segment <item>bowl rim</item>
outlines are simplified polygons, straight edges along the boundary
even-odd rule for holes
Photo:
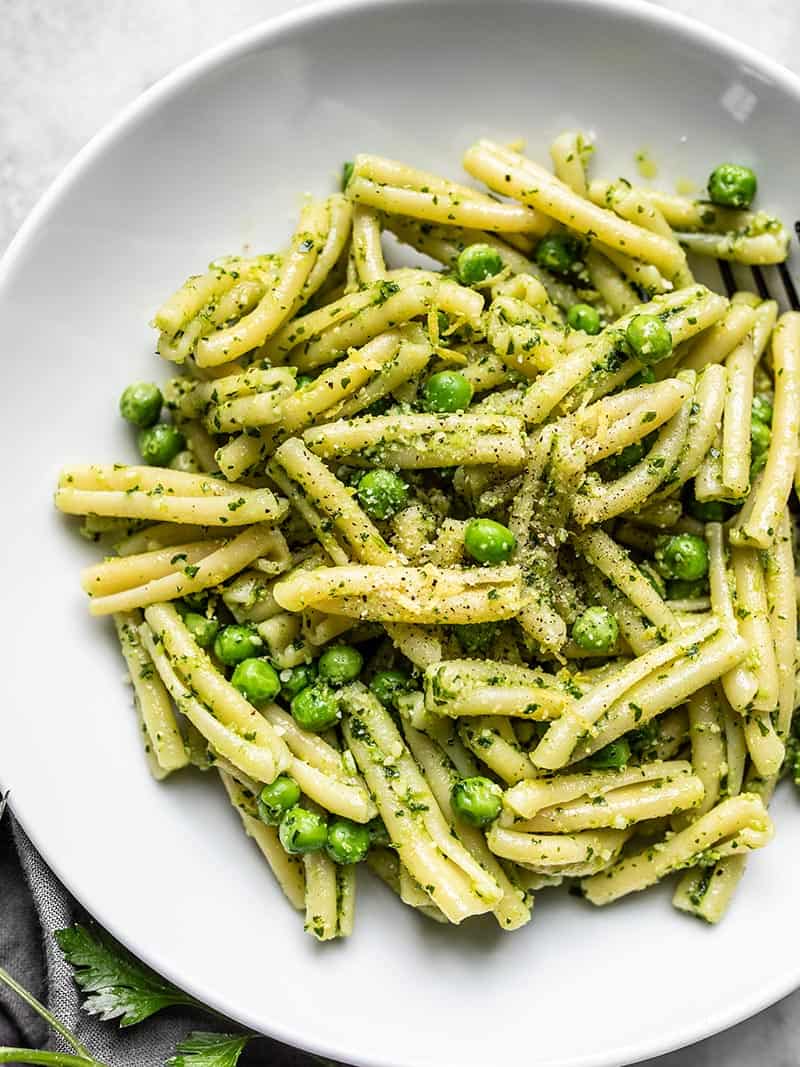
[[[311,24],[392,7],[413,9],[429,4],[432,0],[314,0],[302,7],[260,20],[181,64],[140,94],[101,127],[52,180],[21,224],[0,260],[0,291],[12,278],[17,262],[22,259],[29,242],[90,165],[161,104],[195,80]],[[774,82],[800,106],[800,76],[758,50],[707,24],[657,5],[655,0],[507,0],[511,5],[533,7],[540,5],[586,10],[591,9],[670,32],[695,45],[728,57]],[[39,835],[25,826],[25,815],[9,796],[9,805],[25,834],[70,894],[116,939],[150,967],[188,993],[242,1025],[292,1047],[332,1058],[343,1064],[352,1063],[348,1051],[271,1019],[267,1030],[262,1019],[249,1018],[221,995],[210,996],[176,973],[171,960],[160,957],[157,947],[129,946],[124,933],[112,919],[104,917],[104,903],[76,886],[74,881],[48,859],[47,848]],[[672,1031],[666,1041],[653,1037],[573,1059],[570,1067],[624,1067],[686,1047],[721,1032],[763,1011],[800,987],[800,959],[795,971],[737,1000],[732,1006]],[[385,1055],[375,1050],[358,1067],[408,1067],[393,1058],[390,1049]],[[441,6],[457,6],[465,0],[434,0]]]

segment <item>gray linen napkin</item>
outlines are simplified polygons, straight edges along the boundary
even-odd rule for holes
[[[221,1030],[221,1024],[195,1012],[174,1009],[165,1011],[132,1028],[120,1031],[115,1023],[105,1023],[81,1011],[79,995],[72,979],[72,972],[54,942],[53,931],[76,922],[87,922],[89,917],[54,876],[8,810],[0,823],[0,963],[82,1041],[92,1054],[111,1067],[161,1067],[183,1037],[191,1030]],[[50,1032],[46,1024],[12,993],[0,985],[0,1045],[70,1051],[59,1036]],[[240,1061],[241,1067],[308,1067],[323,1061],[264,1038],[252,1042]],[[228,1028],[236,1032],[235,1023]]]

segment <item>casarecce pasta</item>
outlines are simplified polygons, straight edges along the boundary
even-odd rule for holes
[[[226,794],[309,933],[323,942],[352,932],[360,861],[421,916],[448,924],[487,914],[505,931],[530,922],[535,893],[566,882],[593,904],[604,905],[679,871],[674,906],[713,923],[723,917],[750,852],[767,844],[775,831],[766,806],[785,767],[800,779],[794,712],[798,700],[795,485],[800,483],[800,314],[748,290],[718,292],[695,280],[696,255],[747,264],[783,264],[789,236],[778,220],[752,208],[757,179],[748,168],[724,163],[712,172],[705,201],[588,174],[592,146],[582,133],[567,130],[550,147],[553,169],[506,145],[482,139],[465,152],[465,182],[364,153],[344,168],[342,189],[322,199],[307,197],[286,247],[263,255],[226,255],[186,281],[154,314],[158,353],[179,373],[163,386],[134,382],[120,398],[121,415],[137,428],[141,463],[71,464],[59,475],[55,506],[83,518],[82,533],[107,551],[81,574],[92,614],[112,616],[131,681],[148,765],[154,777],[216,769]],[[395,265],[384,232],[407,247],[405,265]],[[408,266],[408,248],[429,257],[426,265]]]

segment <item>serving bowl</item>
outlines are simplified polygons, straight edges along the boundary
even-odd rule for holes
[[[620,0],[335,0],[254,28],[181,69],[144,95],[76,158],[23,226],[0,268],[0,311],[6,324],[3,566],[4,707],[0,720],[0,778],[33,842],[69,888],[110,931],[165,976],[240,1022],[293,1044],[363,1067],[480,1067],[514,1060],[546,1067],[600,1067],[634,1062],[701,1038],[760,1009],[800,984],[800,958],[791,937],[800,885],[800,819],[786,787],[774,800],[777,840],[754,857],[726,922],[713,930],[671,910],[666,887],[599,911],[556,890],[539,893],[532,924],[512,937],[486,920],[444,929],[405,909],[378,884],[362,878],[355,934],[347,943],[319,946],[305,935],[221,792],[191,773],[160,785],[148,777],[111,628],[88,618],[76,571],[96,555],[51,508],[56,471],[64,461],[133,460],[131,439],[116,412],[117,396],[128,381],[160,374],[148,321],[164,295],[216,255],[245,248],[271,250],[286,239],[304,194],[333,189],[343,160],[363,149],[458,177],[461,151],[479,136],[526,140],[529,153],[542,159],[554,134],[575,126],[597,137],[596,173],[635,175],[634,155],[643,150],[657,162],[661,187],[689,179],[700,185],[713,165],[728,158],[752,165],[759,174],[761,203],[791,222],[797,201],[791,130],[800,113],[800,81],[748,49],[654,7]]]

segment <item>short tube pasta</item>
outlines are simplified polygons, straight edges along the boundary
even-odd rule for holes
[[[90,514],[140,519],[214,526],[241,525],[279,520],[286,514],[286,505],[269,490],[223,483],[207,476],[181,473],[161,468],[126,466],[65,467],[60,476],[55,501],[57,508],[66,514],[79,515]]]
[[[311,937],[326,943],[354,930],[357,864],[387,883],[401,903],[442,925],[488,914],[506,932],[529,923],[537,891],[579,878],[590,902],[605,904],[677,872],[674,906],[712,924],[723,917],[750,853],[774,833],[766,808],[782,777],[797,778],[800,696],[798,521],[790,490],[800,486],[800,315],[765,297],[769,272],[752,271],[756,291],[735,290],[725,264],[711,287],[694,280],[692,252],[746,264],[777,263],[791,306],[796,304],[785,265],[789,231],[757,203],[747,211],[673,195],[599,174],[586,136],[570,129],[553,139],[544,164],[499,141],[480,140],[466,150],[464,183],[388,157],[359,152],[343,168],[341,193],[302,196],[297,226],[276,247],[216,259],[167,298],[154,315],[154,348],[169,369],[168,382],[134,381],[118,401],[144,462],[92,464],[68,461],[58,478],[54,503],[100,551],[80,576],[90,614],[112,616],[131,680],[147,774],[220,777],[227,795]]]
[[[308,281],[326,239],[326,230],[330,221],[326,206],[312,201],[302,210],[298,228],[287,252],[280,262],[274,281],[256,307],[233,325],[218,331],[200,340],[196,347],[195,357],[200,367],[212,367],[228,363],[261,344],[277,330],[302,301],[305,295],[310,295]]]
[[[618,316],[626,314],[638,305],[639,299],[635,289],[616,267],[600,252],[595,248],[591,248],[586,252],[585,262],[591,283],[614,314]]]
[[[625,829],[639,822],[670,816],[695,808],[703,799],[704,787],[700,777],[690,774],[679,774],[673,778],[664,772],[656,782],[646,781],[611,790],[594,799],[580,798],[553,808],[543,810],[531,819],[514,823],[514,830],[526,833],[573,833],[587,830],[610,829]]]
[[[450,828],[426,782],[390,717],[377,700],[362,687],[353,686],[343,692],[343,701],[345,709],[344,730],[349,745],[372,792],[402,863],[427,891],[433,901],[452,922],[459,922],[471,914],[479,914],[491,910],[503,896],[501,888],[451,833]],[[397,775],[386,776],[383,771],[385,757],[398,751],[391,765],[397,769]],[[415,808],[408,807],[407,795],[415,797]]]
[[[663,314],[675,344],[693,337],[712,324],[724,313],[728,302],[700,285],[658,297],[646,304],[633,308],[587,343],[585,347],[577,349],[529,386],[523,404],[524,417],[529,425],[544,421],[571,391],[583,383],[595,370],[602,372],[615,352],[630,321],[638,314]],[[636,372],[636,364],[634,360],[629,376]]]
[[[258,559],[271,544],[274,531],[269,527],[255,525],[247,528],[234,538],[217,546],[215,542],[202,542],[201,554],[179,551],[180,546],[173,550],[168,562],[169,571],[161,576],[99,596],[95,595],[95,586],[86,589],[91,598],[90,611],[95,616],[130,610],[183,597],[218,585]],[[126,557],[125,564],[131,563],[137,557]],[[190,557],[198,562],[189,562]]]
[[[134,692],[136,705],[146,739],[147,751],[153,755],[153,776],[159,779],[186,766],[189,762],[183,739],[174,715],[172,703],[165,687],[156,671],[140,636],[141,615],[137,612],[117,613],[114,617],[115,628]]]
[[[709,365],[699,375],[695,387],[685,446],[677,465],[673,470],[666,486],[651,496],[649,507],[658,504],[662,501],[667,502],[676,489],[695,477],[716,442],[726,398],[727,369],[718,365]]]
[[[648,686],[662,692],[661,699],[672,703],[661,704],[661,711],[680,702],[679,698],[673,700],[663,683],[679,683],[680,671],[674,667],[672,671],[663,669],[669,665],[682,665],[685,657],[698,645],[714,637],[720,629],[720,621],[712,618],[639,656],[606,681],[594,688],[563,713],[559,720],[549,726],[546,733],[532,754],[533,762],[542,769],[554,770],[567,764],[581,738],[588,733],[590,737],[596,724],[612,715],[613,709],[627,707],[635,724],[644,718],[638,696],[640,688]],[[659,714],[648,706],[648,713]]]
[[[778,679],[778,692],[776,728],[779,738],[784,742],[789,733],[794,706],[796,662],[797,600],[792,587],[795,565],[792,543],[791,520],[787,509],[782,516],[774,547],[766,560],[765,575],[770,629],[775,650]]]
[[[572,754],[572,762],[586,757],[640,724],[645,724],[660,713],[681,703],[695,690],[713,682],[745,658],[747,646],[741,638],[722,629],[703,644],[701,655],[693,648],[673,662],[669,669],[629,690],[624,699],[607,711],[590,741],[579,742]]]
[[[774,332],[772,349],[775,390],[774,412],[771,437],[763,477],[756,492],[749,518],[738,533],[740,542],[767,549],[773,542],[783,509],[788,500],[800,451],[800,312],[788,312],[779,319]]]
[[[497,855],[540,873],[557,873],[571,877],[579,877],[594,870],[602,870],[616,858],[628,835],[625,830],[607,830],[587,831],[565,834],[547,833],[543,834],[527,833],[493,824],[486,838],[490,848]]]
[[[457,836],[479,864],[485,868],[501,888],[503,895],[494,907],[494,915],[502,929],[511,930],[518,929],[531,919],[531,909],[526,900],[526,894],[514,883],[488,847],[482,832],[455,814],[450,799],[452,787],[460,778],[444,749],[424,734],[410,726],[404,725],[404,735],[411,751],[421,768],[426,780],[442,811]]]
[[[575,542],[577,549],[612,582],[659,631],[667,639],[679,636],[680,627],[671,609],[632,561],[626,552],[601,530],[594,530],[578,536]]]
[[[493,464],[512,468],[521,466],[526,454],[522,422],[514,416],[483,414],[426,415],[406,415],[369,417],[333,423],[306,431],[303,438],[308,448],[324,460],[346,458],[360,466],[378,465],[399,468],[424,469],[455,465],[456,460],[465,465]]]
[[[762,847],[768,843],[774,833],[772,823],[760,799],[752,794],[744,794],[723,801],[689,826],[675,834],[659,849],[649,848],[642,852],[621,860],[611,868],[582,882],[583,895],[593,904],[603,905],[653,884],[672,871],[690,865],[707,853],[713,864],[715,858],[736,854],[735,849],[745,851]]]
[[[516,738],[513,728],[508,720],[501,717],[468,717],[460,724],[459,735],[466,748],[501,780],[509,784],[514,784],[528,778],[536,777],[538,772]]]
[[[536,212],[516,205],[501,203],[471,188],[447,181],[392,161],[372,156],[357,156],[354,162],[353,176],[348,184],[347,196],[357,204],[367,204],[379,210],[429,221],[503,232],[543,234],[549,228],[546,220]]]
[[[709,580],[712,610],[732,629],[738,629],[733,597],[733,578],[728,569],[726,549],[722,525],[718,523],[708,523],[705,532],[709,550]],[[721,682],[727,698],[733,707],[742,712],[747,708],[755,696],[758,688],[758,681],[754,673],[747,665],[740,664],[723,676]]]
[[[579,196],[543,168],[522,156],[489,141],[482,141],[468,150],[464,158],[465,169],[474,177],[483,181],[495,191],[509,195],[547,216],[584,234],[591,233],[602,244],[652,263],[670,279],[684,266],[685,258],[681,250],[673,241],[631,223]]]
[[[768,776],[777,772],[784,759],[784,744],[776,732],[773,715],[778,706],[780,685],[773,636],[770,626],[764,574],[756,550],[733,547],[732,552],[732,567],[736,589],[736,602],[740,631],[748,646],[749,652],[747,664],[753,672],[757,686],[754,696],[744,712],[744,728],[748,751],[760,774]]]
[[[299,857],[289,856],[284,850],[279,841],[277,828],[265,824],[257,817],[255,804],[252,795],[227,771],[220,769],[219,774],[230,801],[239,814],[246,834],[253,839],[272,870],[280,887],[293,907],[301,911],[305,904],[305,879],[302,861]]]
[[[392,561],[394,556],[380,533],[341,483],[316,456],[309,451],[302,442],[296,439],[290,439],[275,452],[273,462],[279,465],[288,476],[299,485],[309,503],[329,517],[331,523],[356,557],[366,563],[380,565]]]
[[[179,678],[181,703],[179,707],[189,709],[184,712],[217,750],[258,781],[269,783],[288,766],[290,756],[286,745],[274,729],[213,665],[210,659],[196,644],[172,605],[162,604],[149,606],[145,611],[145,619],[163,651],[154,661],[169,691],[170,683],[158,664],[167,659],[166,666]],[[240,754],[245,754],[250,765],[250,753],[258,757],[258,769],[252,769],[240,763]],[[229,752],[220,748],[218,735],[222,730],[230,736]],[[197,706],[202,701],[214,715],[201,715]],[[172,698],[178,700],[173,683]],[[147,649],[152,653],[154,644]],[[213,729],[207,718],[212,719]]]
[[[688,352],[680,363],[681,367],[699,371],[708,366],[722,363],[751,332],[756,321],[756,312],[751,306],[740,303],[731,303],[724,315],[690,345]]]
[[[688,870],[680,880],[672,899],[673,906],[680,910],[694,915],[711,924],[716,924],[722,919],[731,901],[733,895],[745,871],[748,854],[730,855],[721,860],[712,867],[699,867]]]
[[[653,447],[646,457],[630,471],[613,482],[606,483],[588,482],[584,485],[582,494],[576,496],[573,508],[573,516],[580,525],[598,524],[625,512],[637,509],[670,477],[686,444],[692,410],[692,398],[684,401],[678,413],[663,426]]]
[[[727,773],[725,736],[720,703],[714,687],[710,686],[693,694],[688,703],[689,728],[692,752],[692,768],[704,786],[704,794],[696,809],[696,814],[701,815],[711,809],[720,798]]]
[[[585,167],[585,158],[592,150],[591,146],[587,144],[582,134],[574,131],[566,131],[557,137],[550,146],[550,153],[557,178],[572,189],[579,196],[586,196],[588,191]]]
[[[380,280],[385,274],[386,266],[381,246],[381,229],[379,217],[372,211],[361,206],[354,208],[353,217],[352,247],[360,282],[367,283]]]
[[[726,389],[722,435],[722,461],[721,474],[724,487],[734,499],[742,498],[749,490],[751,450],[750,429],[750,413],[752,406],[755,361],[752,337],[747,337],[731,352],[726,361]]]
[[[664,777],[689,776],[693,767],[686,761],[662,762],[658,761],[616,770],[601,770],[569,773],[524,781],[507,790],[503,802],[516,819],[531,820],[542,811],[559,808],[573,801],[585,798],[594,799],[601,798],[614,791],[647,782],[657,782]]]
[[[512,617],[519,612],[522,600],[519,568],[512,566],[476,570],[455,568],[354,565],[316,569],[312,571],[298,570],[277,583],[272,594],[287,611],[301,611],[312,608],[363,620],[430,625],[447,625],[497,621]]]
[[[454,717],[478,715],[502,715],[546,721],[559,715],[573,702],[573,698],[553,685],[550,677],[545,673],[501,662],[466,660],[445,660],[426,668],[424,681],[426,705],[429,711]]]
[[[287,746],[292,755],[288,771],[306,795],[327,810],[360,823],[367,822],[376,815],[377,811],[360,776],[347,769],[341,754],[318,735],[305,732],[296,724],[294,719],[273,703],[266,707],[263,713]]]

